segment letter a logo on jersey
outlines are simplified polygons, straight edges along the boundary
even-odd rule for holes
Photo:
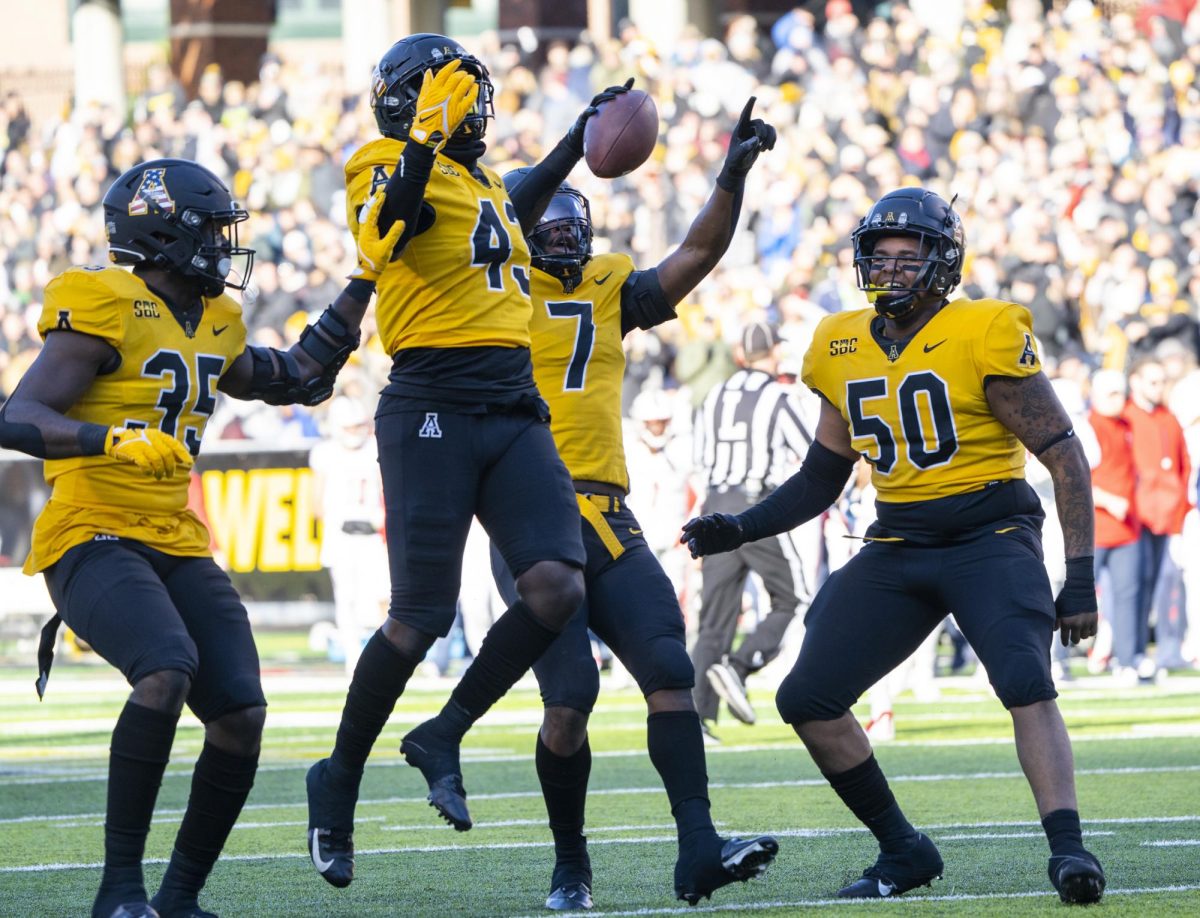
[[[1037,365],[1037,355],[1034,348],[1032,336],[1028,333],[1024,333],[1024,346],[1018,361],[1019,366],[1034,367]]]
[[[146,215],[149,211],[149,203],[153,203],[159,211],[169,213],[174,212],[175,205],[166,188],[164,179],[166,167],[146,169],[143,174],[141,183],[129,203],[128,212],[130,216]]]
[[[424,438],[442,438],[442,432],[439,425],[437,412],[426,412],[425,419],[419,432],[419,437]]]

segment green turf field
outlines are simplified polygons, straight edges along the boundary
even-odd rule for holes
[[[893,903],[844,903],[831,895],[873,860],[875,845],[828,789],[800,745],[774,714],[770,691],[751,694],[763,718],[756,728],[722,724],[723,745],[708,750],[714,816],[726,834],[771,832],[781,838],[780,858],[764,878],[718,892],[712,902],[693,910],[671,898],[674,833],[665,798],[644,750],[644,707],[635,690],[607,691],[591,723],[594,758],[588,829],[595,873],[596,914],[646,915],[731,911],[741,915],[790,915],[811,909],[919,915],[1038,915],[1062,912],[1045,876],[1047,848],[1012,747],[1008,717],[982,687],[944,679],[943,698],[930,705],[902,697],[896,707],[897,741],[879,746],[878,755],[908,816],[937,842],[947,863],[945,879]],[[334,890],[317,877],[305,854],[304,771],[331,746],[345,687],[339,670],[278,646],[276,656],[291,662],[265,674],[270,710],[258,782],[201,902],[221,916],[541,915],[553,856],[531,757],[540,713],[536,692],[525,682],[471,733],[464,748],[464,769],[476,828],[459,836],[440,823],[424,801],[424,783],[396,752],[402,732],[438,709],[450,683],[418,680],[402,700],[369,766],[358,811],[356,880],[348,890]],[[1107,868],[1109,888],[1098,912],[1110,915],[1200,915],[1200,678],[1173,677],[1162,686],[1116,689],[1106,678],[1081,679],[1064,690],[1062,707],[1074,737],[1086,840]],[[32,667],[0,671],[0,916],[86,916],[99,875],[108,735],[127,691],[109,668],[64,662],[57,667],[44,704],[35,699]],[[156,887],[187,797],[190,769],[203,739],[196,721],[184,717],[148,844],[147,885]]]

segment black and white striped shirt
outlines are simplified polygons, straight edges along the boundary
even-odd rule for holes
[[[812,436],[788,391],[769,374],[760,370],[740,369],[722,385],[712,388],[702,405],[695,435],[696,466],[706,471],[708,490],[718,492],[740,487],[751,500],[775,488],[794,473],[812,441]]]

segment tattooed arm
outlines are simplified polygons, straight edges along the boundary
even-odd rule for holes
[[[1039,373],[1026,378],[992,377],[986,382],[986,396],[993,415],[1021,441],[1048,469],[1053,481],[1056,505],[1063,536],[1068,572],[1068,585],[1055,601],[1064,643],[1076,643],[1095,634],[1098,621],[1091,567],[1094,550],[1094,515],[1090,468],[1078,437],[1065,435],[1073,426],[1045,375]]]

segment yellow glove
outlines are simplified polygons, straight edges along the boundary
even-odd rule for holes
[[[351,275],[352,278],[373,281],[377,279],[390,261],[398,241],[406,226],[405,221],[395,220],[387,234],[380,238],[378,228],[378,220],[385,198],[383,192],[372,196],[366,203],[364,214],[360,222],[356,240],[357,254],[357,267]]]
[[[105,454],[116,460],[134,464],[147,475],[152,475],[157,479],[173,477],[177,465],[187,469],[194,463],[191,454],[179,440],[155,428],[137,428],[111,427],[105,439]]]
[[[417,143],[433,148],[435,153],[441,150],[475,106],[480,86],[472,74],[459,70],[460,61],[455,58],[435,73],[431,69],[425,72],[416,106],[416,113],[408,133],[410,138]]]

